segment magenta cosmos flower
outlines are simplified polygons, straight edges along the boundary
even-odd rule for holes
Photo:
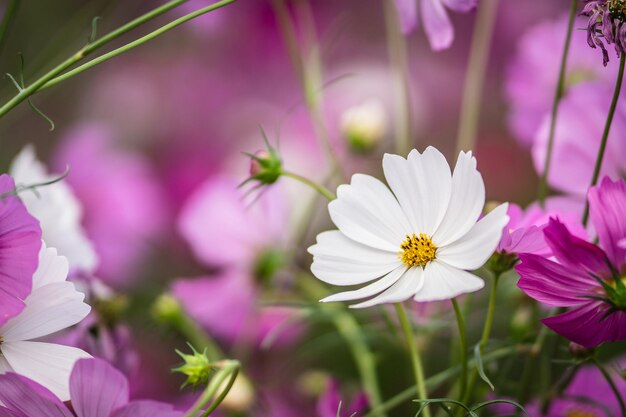
[[[560,221],[552,219],[544,231],[545,238],[557,262],[532,254],[520,255],[521,264],[515,267],[520,276],[518,286],[528,295],[536,300],[549,305],[570,308],[567,312],[544,319],[543,323],[556,332],[572,341],[589,348],[604,342],[626,340],[626,249],[620,243],[626,236],[626,184],[625,180],[613,181],[605,177],[600,186],[592,187],[588,194],[591,218],[598,234],[600,247],[574,236]]]
[[[23,301],[32,290],[32,278],[38,264],[42,233],[38,221],[28,213],[25,207],[18,197],[14,194],[15,184],[12,178],[7,175],[0,175],[0,326],[23,310],[25,306]]]
[[[454,29],[446,11],[446,6],[451,9],[458,12],[467,12],[473,10],[477,5],[477,0],[395,0],[398,11],[401,21],[401,27],[404,33],[411,33],[418,26],[418,14],[421,14],[421,20],[424,26],[425,31],[432,49],[437,51],[449,48],[454,38]]]
[[[100,359],[80,359],[75,365],[70,377],[70,388],[72,411],[58,398],[44,387],[29,379],[14,373],[0,375],[0,401],[4,406],[0,408],[0,417],[150,417],[179,417],[183,413],[173,409],[171,405],[153,401],[137,401],[129,402],[129,388],[127,379],[118,371],[106,362]]]

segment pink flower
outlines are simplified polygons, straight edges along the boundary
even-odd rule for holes
[[[623,179],[614,182],[605,177],[600,186],[592,187],[588,194],[592,221],[598,233],[600,247],[574,236],[560,221],[552,219],[544,231],[545,239],[557,262],[532,254],[520,254],[521,263],[515,268],[521,277],[517,285],[528,295],[536,300],[548,305],[570,308],[567,312],[544,319],[543,323],[566,338],[585,347],[593,347],[604,342],[626,340],[626,286],[623,275],[626,270],[626,250],[619,243],[626,235],[626,183]]]
[[[328,381],[326,389],[319,399],[317,405],[317,417],[324,417],[351,416],[357,416],[363,414],[368,408],[368,401],[366,395],[361,392],[354,396],[351,402],[343,401],[342,398],[339,385],[335,380]]]
[[[14,373],[0,375],[0,401],[4,406],[0,407],[0,416],[25,416],[32,417],[36,416],[57,417],[179,417],[184,413],[174,410],[170,405],[153,401],[137,401],[129,402],[129,388],[127,379],[118,371],[106,362],[100,359],[82,359],[76,362],[70,377],[70,392],[73,412],[58,398],[44,387],[29,379]]]
[[[437,51],[449,48],[454,38],[454,29],[445,9],[445,6],[457,12],[467,12],[473,10],[477,5],[477,0],[395,0],[398,11],[401,21],[402,30],[406,33],[412,32],[418,25],[418,6],[421,14],[421,19],[432,49]]]
[[[12,178],[7,175],[0,175],[0,182],[0,318],[0,326],[21,312],[25,306],[23,300],[30,294],[32,287],[32,278],[37,268],[41,243],[42,232],[38,221],[28,213],[24,205],[14,193],[15,189],[15,184]]]

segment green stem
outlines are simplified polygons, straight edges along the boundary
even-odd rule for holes
[[[49,87],[56,84],[103,61],[135,47],[197,16],[231,3],[236,0],[224,0],[182,17],[143,37],[136,41],[110,52],[71,71],[62,75],[65,71],[101,47],[146,22],[183,3],[188,0],[174,0],[128,23],[106,35],[86,45],[71,56],[22,90],[0,108],[0,118],[41,89]]]
[[[80,73],[137,47],[179,26],[188,21],[232,3],[237,0],[223,0],[221,1],[181,17],[142,37],[123,46],[113,50],[83,64],[51,80],[43,85],[40,89],[41,90],[54,86]]]
[[[590,187],[596,185],[598,181],[609,135],[613,119],[621,91],[622,84],[626,59],[626,54],[622,53],[620,59],[620,63],[615,87],[611,103],[609,110],[596,160]],[[585,226],[587,225],[589,214],[589,203],[587,199],[584,211],[582,221]]]
[[[19,4],[19,0],[9,0],[7,7],[5,8],[3,17],[0,23],[0,52],[2,51],[8,30],[11,22],[17,10]]]
[[[465,78],[460,121],[457,139],[457,151],[472,150],[475,146],[480,114],[482,92],[486,75],[490,46],[497,14],[499,0],[482,0],[478,9],[478,14],[475,24],[467,72]]]
[[[331,313],[330,317],[337,330],[347,343],[357,367],[363,387],[367,395],[370,404],[372,408],[379,408],[382,403],[382,399],[376,370],[375,359],[366,342],[358,322],[344,307],[338,304],[323,304],[321,308],[326,309]],[[317,300],[321,298],[325,293],[325,289],[317,280],[313,279],[309,276],[298,280],[299,285],[309,296]],[[378,411],[372,414],[373,417],[386,417],[385,411]]]
[[[363,417],[374,417],[374,413],[380,411],[388,411],[414,397],[417,393],[417,387],[413,384],[412,386],[393,396],[378,407],[374,408],[367,414]],[[446,369],[426,379],[425,383],[427,388],[433,390],[443,383],[461,373],[461,366],[457,366]],[[517,346],[502,348],[489,353],[483,358],[483,362],[486,363],[509,356],[523,354],[528,350],[526,345]],[[475,360],[471,359],[468,363],[474,366]]]
[[[460,377],[461,381],[461,388],[459,396],[461,399],[465,398],[467,390],[468,368],[468,353],[466,332],[466,328],[464,319],[456,298],[452,298],[452,303],[455,313],[459,331],[461,354],[461,373]]]
[[[411,112],[412,108],[410,96],[409,79],[409,73],[407,61],[407,52],[406,39],[399,29],[399,20],[396,7],[391,0],[383,0],[383,4],[385,19],[385,23],[387,38],[387,46],[391,67],[395,100],[395,147],[396,153],[403,155],[409,152],[412,135]]]
[[[482,335],[479,346],[479,350],[482,357],[490,337],[493,322],[498,285],[500,276],[497,272],[495,275],[490,294],[487,315],[483,329]],[[465,396],[461,400],[462,403],[467,404],[472,394],[478,375],[478,368],[474,366],[468,385]]]
[[[561,58],[560,66],[557,84],[552,106],[549,134],[543,171],[539,181],[538,192],[538,201],[543,207],[548,190],[547,182],[550,169],[556,127],[559,105],[565,91],[566,69],[575,19],[579,0],[572,0],[563,52]]]
[[[207,416],[219,406],[230,390],[236,379],[240,368],[240,363],[235,360],[227,360],[215,376],[211,379],[203,393],[185,415],[184,417],[196,417],[202,410],[214,397],[226,379],[230,377],[230,379],[227,385],[217,398],[212,403],[201,415],[203,417]]]
[[[427,400],[428,398],[425,382],[424,372],[422,363],[416,344],[411,324],[408,319],[404,306],[400,303],[395,304],[397,314],[408,346],[415,378],[416,382],[417,392],[420,400]],[[428,407],[424,409],[424,417],[430,417],[431,415]]]
[[[330,201],[336,199],[336,196],[324,186],[313,181],[298,174],[288,171],[283,171],[281,175],[291,178],[304,184],[308,186],[316,191],[322,195]]]
[[[594,365],[598,368],[609,385],[615,396],[619,404],[621,412],[622,417],[626,417],[626,405],[624,400],[622,396],[613,379],[605,367],[596,359],[593,360]]]

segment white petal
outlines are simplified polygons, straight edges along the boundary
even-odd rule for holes
[[[54,282],[62,282],[66,280],[69,272],[69,266],[67,258],[58,255],[56,248],[47,248],[44,242],[39,254],[39,263],[36,271],[33,277],[33,290]]]
[[[83,214],[81,204],[65,181],[60,181],[50,185],[38,188],[37,193],[29,192],[20,193],[20,197],[31,214],[40,221],[43,234],[43,240],[50,246],[57,248],[60,254],[67,257],[72,268],[78,268],[91,272],[96,268],[98,260],[94,249],[81,224]],[[11,165],[10,172],[18,185],[30,185],[47,181],[57,178],[57,176],[49,174],[44,164],[37,159],[33,145],[28,145],[16,156]]]
[[[444,246],[458,239],[469,231],[478,219],[482,211],[485,201],[485,189],[483,180],[481,175],[476,168],[476,159],[472,156],[471,152],[460,152],[452,178],[452,184],[450,200],[446,213],[441,223],[432,236],[433,242],[439,247]]]
[[[69,377],[74,364],[79,359],[92,357],[88,354],[77,348],[48,343],[24,341],[15,341],[13,342],[4,342],[1,349],[3,354],[15,372],[31,379],[47,388],[62,401],[70,400],[69,389]]]
[[[480,278],[468,272],[453,267],[448,265],[443,262],[435,260],[426,265],[424,273],[424,284],[420,291],[414,296],[414,300],[422,302],[451,299],[462,294],[476,291],[484,287],[484,281]]]
[[[371,176],[357,174],[352,177],[351,185],[340,185],[337,190],[337,199],[328,204],[331,218],[337,227],[348,237],[358,242],[383,250],[396,251],[399,247],[406,234],[410,231],[409,224],[402,211],[397,201],[386,186]]]
[[[0,374],[3,374],[7,372],[12,372],[13,370],[8,362],[4,356],[0,354]],[[0,353],[2,352],[0,348]]]
[[[422,220],[421,229],[414,231],[417,233],[425,233],[431,236],[439,226],[446,212],[450,200],[452,184],[450,168],[443,154],[434,147],[430,146],[420,155],[415,149],[409,154],[408,161],[413,169],[416,181],[416,188],[412,191],[418,195],[420,217]]]
[[[90,312],[90,306],[83,302],[84,294],[77,291],[71,282],[61,282],[46,285],[33,291],[25,300],[26,307],[20,314],[7,322],[0,331],[5,341],[16,341],[33,339],[48,335],[71,326],[81,321]]]
[[[346,237],[339,231],[329,231],[321,233],[317,236],[317,244],[312,246],[307,250],[314,255],[311,271],[319,279],[334,285],[351,285],[360,284],[382,276],[394,269],[401,264],[398,253],[380,250],[356,242]]]
[[[350,306],[352,308],[363,308],[385,303],[394,303],[404,301],[415,295],[420,289],[424,283],[423,276],[424,270],[420,267],[413,267],[408,269],[398,281],[389,288],[379,295],[365,302]]]
[[[406,270],[406,266],[400,266],[395,269],[383,277],[368,285],[356,290],[342,292],[331,295],[319,301],[321,302],[328,302],[345,301],[361,299],[371,297],[385,290],[399,280]]]
[[[413,174],[413,170],[407,160],[400,156],[392,154],[385,154],[383,158],[383,167],[385,178],[398,201],[408,220],[411,227],[411,232],[418,234],[423,221],[420,217],[420,208],[422,203],[415,191],[416,187],[416,181]]]
[[[508,208],[508,203],[504,203],[493,210],[482,219],[476,223],[472,229],[465,235],[447,246],[438,248],[436,254],[437,258],[446,263],[459,269],[472,270],[479,268],[485,263],[494,252],[501,237],[502,231],[510,219],[506,213]]]

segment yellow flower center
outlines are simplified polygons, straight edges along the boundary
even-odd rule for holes
[[[592,411],[575,408],[571,409],[570,409],[565,412],[565,417],[598,417],[597,414]]]
[[[418,266],[418,265],[423,267],[429,262],[435,259],[437,248],[433,243],[430,236],[421,232],[419,235],[413,234],[411,236],[407,235],[401,246],[402,251],[399,252],[402,262],[409,267]]]
[[[626,0],[609,0],[607,3],[609,12],[611,13],[611,17],[624,21],[626,17]]]

